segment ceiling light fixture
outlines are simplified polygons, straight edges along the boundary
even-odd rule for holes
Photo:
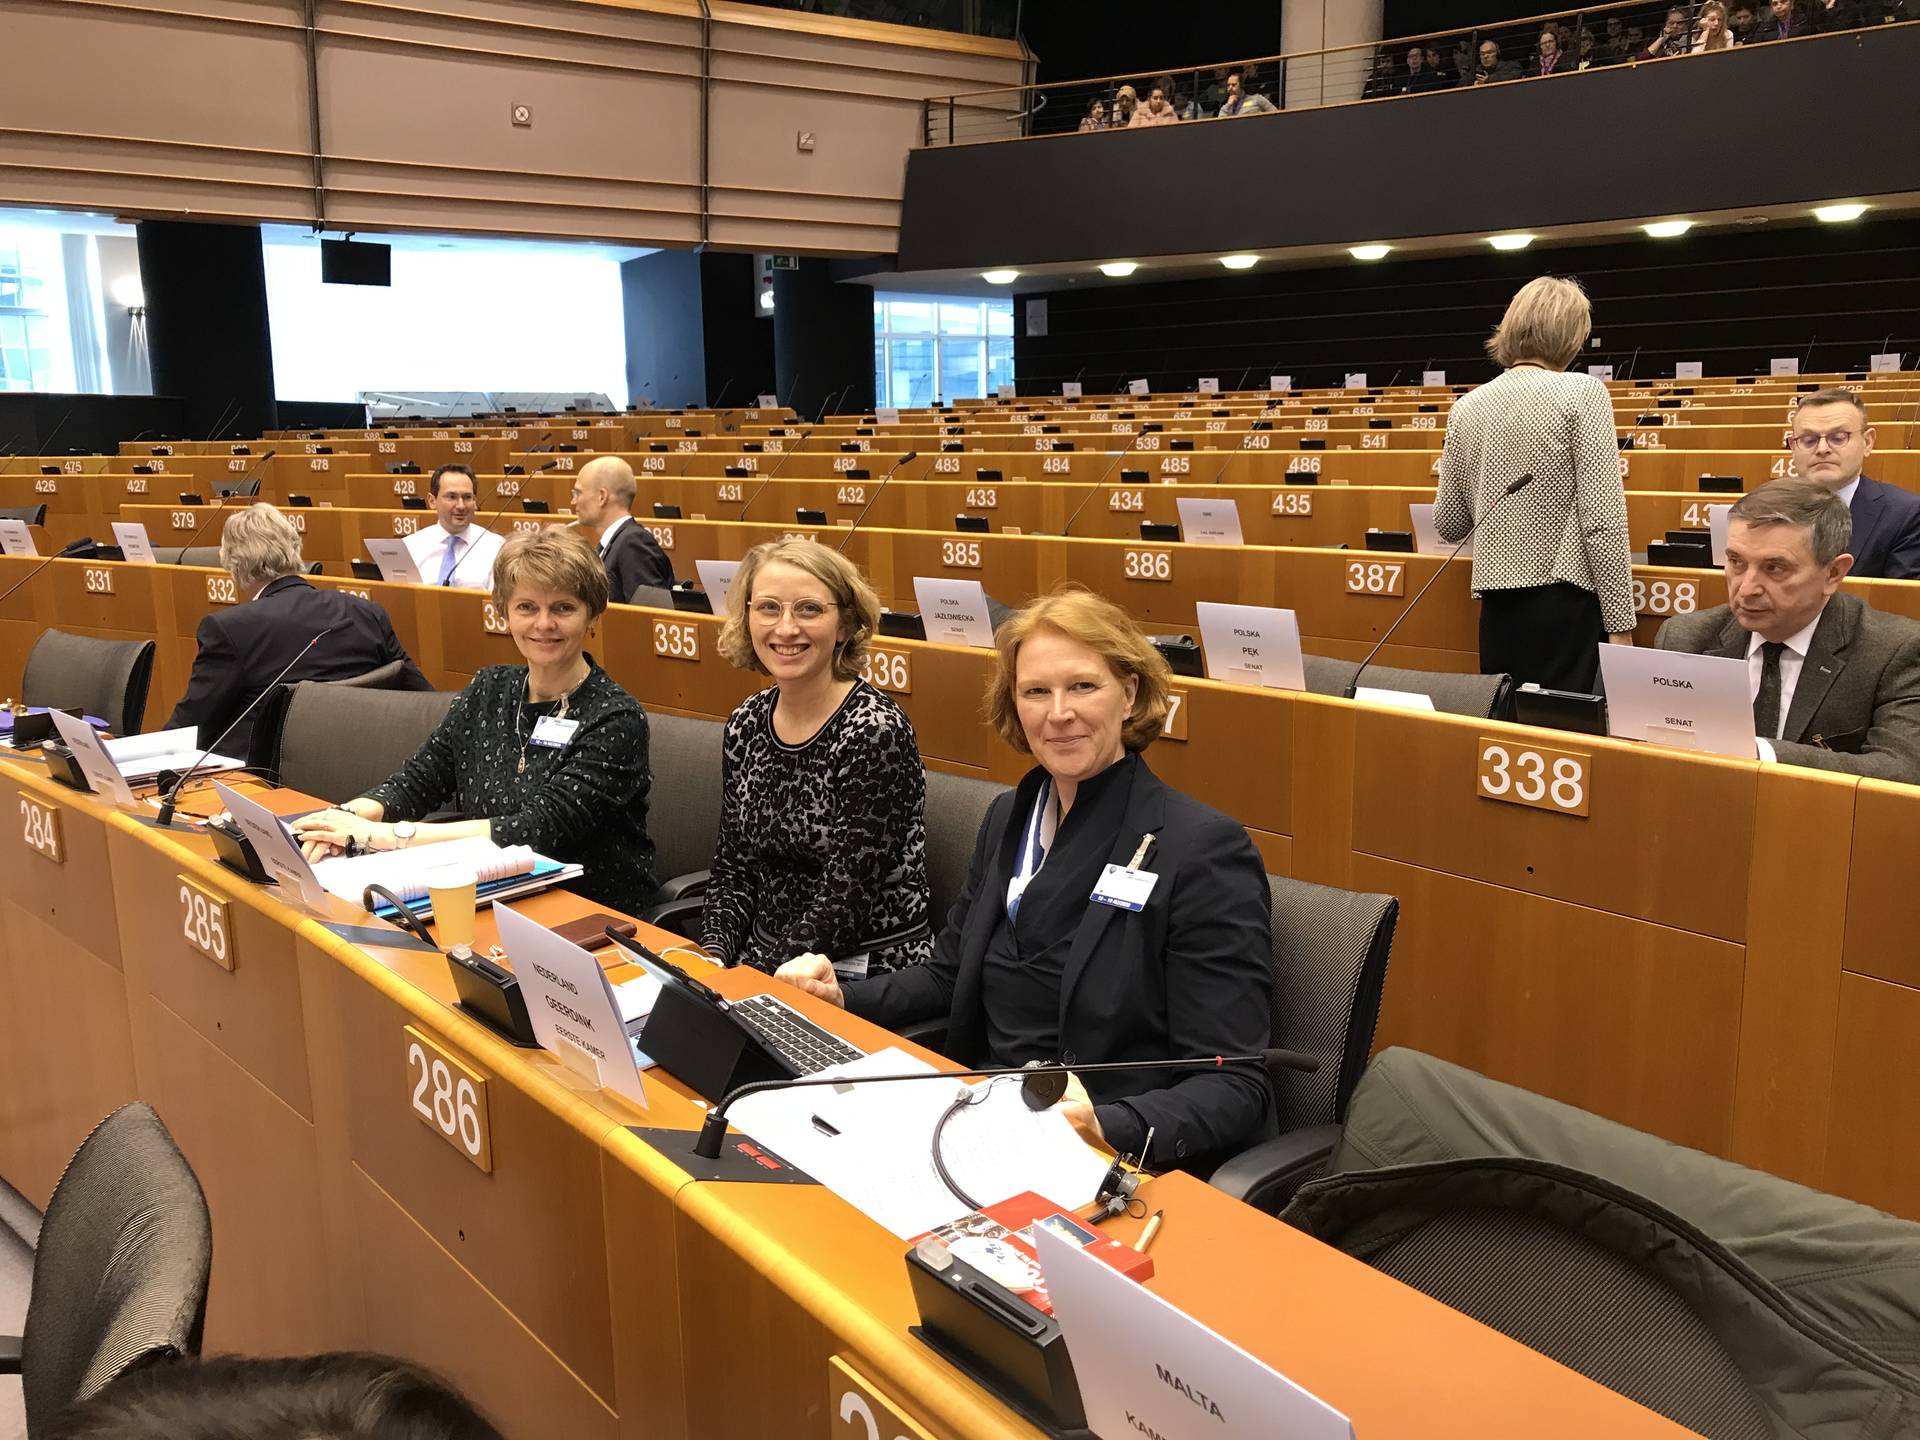
[[[1126,261],[1115,261],[1101,264],[1097,267],[1103,275],[1113,278],[1124,278],[1135,272],[1139,267],[1138,262]]]
[[[1515,233],[1489,236],[1488,243],[1497,251],[1518,251],[1527,248],[1533,241],[1535,237],[1532,233]]]
[[[1695,221],[1681,219],[1649,223],[1641,227],[1647,235],[1654,238],[1676,238],[1684,235],[1693,228]]]
[[[1392,247],[1385,244],[1366,244],[1350,247],[1349,253],[1354,259],[1362,261],[1376,261],[1382,259],[1391,251]]]
[[[1260,256],[1248,254],[1237,254],[1220,257],[1220,263],[1226,268],[1237,271],[1242,271],[1252,268],[1258,261]]]
[[[1849,202],[1827,205],[1815,208],[1813,214],[1819,221],[1827,223],[1842,223],[1859,219],[1868,208],[1866,204]]]
[[[1008,285],[1018,278],[1020,272],[1013,269],[1000,269],[982,272],[982,278],[988,283],[996,285]]]

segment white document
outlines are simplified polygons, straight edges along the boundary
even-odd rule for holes
[[[1351,1440],[1355,1432],[1349,1419],[1277,1371],[1139,1283],[1044,1226],[1033,1227],[1034,1243],[1053,1309],[1069,1349],[1089,1429],[1103,1438],[1147,1434],[1178,1440]]]
[[[536,867],[545,866],[552,872],[538,880],[477,899],[479,906],[557,884],[583,873],[578,865],[551,870],[553,863],[527,846],[501,847],[485,836],[473,836],[360,855],[330,857],[312,866],[315,876],[328,892],[359,905],[369,884],[382,884],[409,906],[429,896],[429,872],[448,866],[472,870],[480,887],[517,876],[531,877]],[[431,911],[422,909],[422,918],[430,918]]]
[[[979,581],[946,578],[914,577],[913,584],[927,640],[936,643],[983,648],[993,648],[993,627],[983,587]]]
[[[18,519],[0,519],[0,555],[32,557],[37,555],[37,549],[26,522]]]
[[[1726,562],[1726,552],[1732,503],[1708,506],[1712,559],[1715,565],[1724,566]]]
[[[900,415],[897,407],[881,407],[876,410],[876,423],[880,425],[887,425],[891,426],[900,424]]]
[[[1063,382],[1061,390],[1062,397],[1076,399],[1083,397],[1083,384],[1079,381]]]
[[[764,409],[776,409],[780,407],[776,394],[759,394],[757,398],[757,408]]]
[[[113,522],[111,528],[117,545],[121,548],[124,559],[129,562],[150,564],[157,563],[145,525],[137,522]]]
[[[1218,377],[1200,377],[1196,386],[1199,394],[1218,395],[1220,388]]]
[[[1799,362],[1797,357],[1775,357],[1770,360],[1770,374],[1774,376],[1797,376],[1799,372]]]
[[[135,800],[125,778],[106,751],[96,732],[84,719],[56,710],[51,712],[51,718],[60,736],[72,752],[78,765],[94,792],[118,805],[133,805]]]
[[[1149,383],[1146,379],[1135,379],[1128,382],[1127,390],[1129,395],[1137,397],[1146,397],[1150,394]]]
[[[1422,376],[1422,385],[1428,387],[1441,387],[1447,384],[1446,374],[1445,370],[1424,370]]]
[[[1371,703],[1416,711],[1433,712],[1437,709],[1431,697],[1425,693],[1401,691],[1365,686],[1356,687],[1355,699]]]
[[[1344,389],[1367,389],[1367,376],[1365,372],[1345,373],[1344,382]]]
[[[1176,504],[1184,541],[1195,544],[1238,546],[1244,544],[1241,522],[1236,500],[1177,497]]]
[[[634,1022],[648,1018],[651,1014],[662,988],[662,982],[652,974],[643,973],[612,988],[623,1024],[630,1025]]]
[[[1898,372],[1901,367],[1902,356],[1897,352],[1887,354],[1875,354],[1870,357],[1870,372],[1877,373]]]
[[[1608,382],[1615,378],[1613,365],[1589,365],[1586,372],[1591,376]]]
[[[1758,756],[1747,659],[1701,655],[1601,643],[1600,668],[1608,705],[1609,734],[1619,738],[1651,742],[1750,760]]]
[[[1293,610],[1198,601],[1196,607],[1209,678],[1243,685],[1296,690],[1306,689],[1297,617]]]
[[[136,784],[151,780],[163,770],[183,771],[200,760],[199,773],[216,773],[244,768],[244,761],[209,753],[203,761],[196,727],[188,726],[103,741],[104,748],[124,777]]]
[[[396,538],[367,538],[363,542],[370,556],[378,566],[383,580],[394,583],[421,584],[425,583],[404,540]]]
[[[320,906],[326,901],[326,893],[283,822],[264,807],[215,780],[214,787],[227,811],[248,837],[261,864],[281,886],[297,890],[304,901],[311,906]]]
[[[537,1040],[568,1067],[603,1088],[611,1089],[642,1110],[649,1108],[633,1047],[606,973],[594,956],[502,903],[494,909],[499,936],[527,1002],[527,1011]]]
[[[1269,390],[1273,393],[1283,393],[1290,392],[1292,385],[1292,377],[1288,375],[1269,375]]]
[[[1675,378],[1679,380],[1697,380],[1703,378],[1703,362],[1693,361],[1691,362],[1677,362],[1675,368]]]
[[[730,588],[741,561],[700,559],[695,561],[696,572],[716,617],[725,617],[729,612],[728,606]]]
[[[1412,503],[1409,507],[1412,528],[1418,553],[1446,555],[1454,551],[1454,543],[1443,540],[1438,531],[1434,516],[1436,507],[1433,503]],[[1469,536],[1459,552],[1464,557],[1471,557],[1473,553],[1473,537]]]
[[[956,1079],[768,1091],[743,1098],[727,1112],[735,1127],[781,1155],[901,1239],[913,1239],[970,1211],[940,1180],[931,1160],[932,1130],[965,1083]],[[1030,1190],[1066,1210],[1092,1201],[1109,1163],[1084,1144],[1055,1106],[1035,1113],[1024,1106],[1017,1078],[990,1084],[984,1099],[951,1119],[942,1135],[942,1158],[954,1180],[984,1205],[994,1205]],[[934,1073],[931,1066],[894,1048],[821,1072],[833,1076]],[[813,1123],[817,1115],[836,1135]]]

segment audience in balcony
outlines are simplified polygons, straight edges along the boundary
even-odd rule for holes
[[[1536,43],[1536,63],[1534,74],[1541,76],[1549,75],[1571,68],[1561,44],[1559,32],[1549,24],[1541,32]]]
[[[1736,43],[1729,29],[1727,12],[1719,0],[1709,0],[1700,7],[1696,22],[1696,34],[1690,49],[1695,54],[1732,49]]]
[[[1479,46],[1477,66],[1472,73],[1472,84],[1479,85],[1521,79],[1520,67],[1515,63],[1501,59],[1500,47],[1494,39],[1486,39]]]
[[[1769,14],[1758,21],[1751,38],[1755,43],[1800,37],[1813,33],[1815,29],[1809,7],[1800,0],[1769,0]]]
[[[1179,118],[1168,99],[1167,90],[1160,84],[1154,84],[1145,104],[1132,111],[1129,128],[1136,128],[1177,123]]]
[[[1734,0],[1728,9],[1728,27],[1736,45],[1748,43],[1753,37],[1763,0]]]
[[[1136,90],[1130,85],[1122,85],[1116,95],[1108,128],[1128,128],[1139,104]]]
[[[1575,68],[1579,71],[1602,67],[1610,63],[1601,54],[1597,36],[1594,31],[1583,29],[1579,34],[1577,45],[1578,62]]]
[[[1219,107],[1218,114],[1224,118],[1247,114],[1272,113],[1276,108],[1266,96],[1258,92],[1246,93],[1243,88],[1243,80],[1240,72],[1235,71],[1228,74],[1226,78],[1225,98]]]
[[[1688,53],[1690,46],[1690,26],[1688,12],[1684,7],[1675,6],[1668,9],[1661,31],[1634,57],[1640,60],[1654,60]]]
[[[1424,93],[1445,87],[1445,81],[1437,71],[1427,67],[1427,51],[1424,46],[1414,45],[1405,53],[1406,73],[1397,86],[1395,93],[1404,94]]]
[[[1079,123],[1078,128],[1080,132],[1100,131],[1109,128],[1107,119],[1105,103],[1101,98],[1096,97],[1089,104],[1086,114]]]

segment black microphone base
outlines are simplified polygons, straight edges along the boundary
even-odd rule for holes
[[[700,1131],[630,1126],[629,1131],[696,1180],[759,1183],[818,1184],[811,1176],[789,1164],[784,1158],[740,1133],[725,1134],[718,1155],[711,1158],[697,1153]]]

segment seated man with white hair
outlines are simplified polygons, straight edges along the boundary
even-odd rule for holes
[[[234,513],[225,521],[220,547],[222,564],[232,576],[239,605],[210,611],[198,624],[196,655],[187,690],[168,722],[169,727],[197,726],[199,745],[208,746],[293,662],[286,681],[349,679],[398,661],[402,669],[389,689],[427,690],[433,688],[402,647],[383,608],[354,594],[315,586],[304,578],[300,533],[275,506],[261,502]],[[251,739],[251,715],[223,743],[223,753],[245,755]]]

